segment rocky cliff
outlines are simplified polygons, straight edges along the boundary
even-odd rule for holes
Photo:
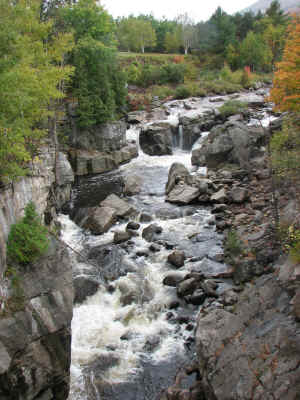
[[[71,353],[70,345],[71,339],[70,327],[72,316],[73,293],[72,278],[72,269],[68,254],[63,246],[52,238],[47,254],[34,264],[24,267],[6,265],[6,241],[11,225],[21,217],[28,202],[33,201],[39,214],[50,227],[55,221],[56,212],[69,198],[74,175],[66,157],[62,152],[55,156],[55,149],[51,144],[42,148],[36,160],[32,163],[30,175],[0,189],[0,272],[1,276],[0,287],[1,299],[0,322],[0,400],[19,399],[29,400],[34,399],[66,399],[68,394],[70,357]]]

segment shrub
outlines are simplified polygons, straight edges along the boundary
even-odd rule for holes
[[[186,85],[181,85],[177,87],[175,93],[175,98],[178,99],[182,99],[187,98],[191,96],[192,96],[191,88],[190,88]]]
[[[21,220],[12,226],[8,237],[7,246],[7,253],[9,260],[24,265],[28,264],[34,261],[44,254],[48,248],[49,242],[47,234],[47,230],[45,226],[43,226],[38,215],[35,210],[35,205],[30,201],[25,208],[25,215]]]
[[[227,237],[224,248],[225,248],[226,254],[227,252],[229,256],[237,256],[241,254],[242,252],[242,245],[241,241],[238,236],[237,232],[233,230],[232,230],[228,233]]]
[[[220,113],[225,117],[227,117],[241,112],[247,108],[247,103],[235,100],[230,100],[226,102],[219,108]]]

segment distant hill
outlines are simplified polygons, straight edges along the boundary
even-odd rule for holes
[[[286,12],[292,12],[299,11],[300,6],[299,8],[300,1],[298,0],[279,0],[282,9]],[[263,12],[269,7],[272,1],[273,0],[259,0],[243,11],[252,11],[256,13],[260,10]]]

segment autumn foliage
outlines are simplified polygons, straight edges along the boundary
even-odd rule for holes
[[[277,69],[275,73],[273,87],[270,96],[270,100],[275,103],[275,109],[282,111],[289,111],[297,113],[300,112],[300,16],[295,14],[288,28],[288,35],[282,60],[276,65]]]

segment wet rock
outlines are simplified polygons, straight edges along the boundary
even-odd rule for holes
[[[193,201],[197,199],[200,193],[198,188],[190,186],[183,184],[177,184],[168,195],[166,199],[167,202],[178,204],[189,204],[193,202]]]
[[[168,255],[168,262],[170,263],[177,268],[183,267],[185,259],[185,254],[184,252],[179,250],[176,250],[174,251]]]
[[[99,235],[109,230],[111,226],[115,223],[117,219],[117,215],[116,210],[110,207],[95,207],[87,209],[86,216],[81,222],[80,226],[91,231],[91,233],[95,235]]]
[[[138,257],[148,257],[149,255],[148,249],[140,249],[136,251],[135,255]]]
[[[149,250],[155,253],[160,252],[161,250],[161,246],[155,243],[153,243],[149,246]]]
[[[143,212],[141,212],[140,216],[139,220],[140,218],[140,222],[148,222],[152,221],[152,217],[149,213]]]
[[[177,301],[175,300],[170,303],[168,308],[171,309],[177,309],[180,305],[181,304]]]
[[[128,196],[131,196],[137,194],[141,191],[142,182],[142,178],[140,176],[136,175],[132,174],[134,175],[129,175],[125,177],[124,178],[124,194]]]
[[[114,242],[115,244],[119,244],[128,241],[131,237],[131,235],[129,231],[115,231],[114,236]]]
[[[181,273],[173,273],[175,272],[167,274],[163,280],[163,284],[167,286],[176,287],[178,283],[182,281],[183,279],[183,274]]]
[[[96,293],[99,288],[99,282],[97,282],[94,278],[87,276],[78,276],[73,279],[74,290],[74,303],[82,303],[87,297],[92,295]]]
[[[201,273],[207,278],[228,278],[233,276],[234,271],[232,267],[225,264],[218,263],[214,261],[204,258],[201,262],[192,264],[188,267],[191,272]]]
[[[140,145],[144,153],[152,156],[159,155],[172,155],[172,132],[170,124],[164,122],[162,123],[158,123],[143,127],[140,133],[139,137]]]
[[[188,302],[194,305],[199,305],[203,304],[204,301],[206,297],[206,293],[201,289],[196,289],[191,296],[189,296]]]
[[[138,230],[140,228],[140,224],[134,221],[130,221],[127,225],[126,227],[126,231],[127,229],[132,230]]]
[[[156,335],[152,335],[147,337],[144,347],[144,350],[148,352],[152,352],[155,350],[156,350],[160,343],[160,337]]]
[[[235,203],[242,203],[248,200],[249,196],[248,190],[244,188],[240,187],[234,187],[229,193],[229,197],[232,202]]]
[[[185,297],[185,296],[193,294],[196,289],[199,288],[200,284],[200,281],[196,278],[188,278],[190,279],[186,279],[178,284],[177,287],[177,293],[178,297]]]
[[[136,214],[136,211],[134,207],[129,204],[124,200],[120,198],[116,195],[114,194],[110,194],[106,199],[101,202],[101,206],[104,207],[108,207],[114,209],[116,213],[117,217],[119,217],[123,218],[128,217],[131,215]]]
[[[171,208],[167,206],[163,207],[160,207],[160,208],[155,214],[157,218],[162,220],[175,219],[180,218],[182,214],[180,209],[176,208]]]
[[[157,236],[158,235],[162,232],[162,228],[159,225],[155,224],[150,224],[145,228],[143,229],[142,236],[146,241],[151,242],[155,240]]]
[[[193,179],[187,169],[183,164],[179,163],[173,163],[169,169],[168,178],[165,191],[166,195],[168,195],[173,189],[177,184],[179,182],[183,182],[187,184],[187,185],[191,185],[193,183]]]

